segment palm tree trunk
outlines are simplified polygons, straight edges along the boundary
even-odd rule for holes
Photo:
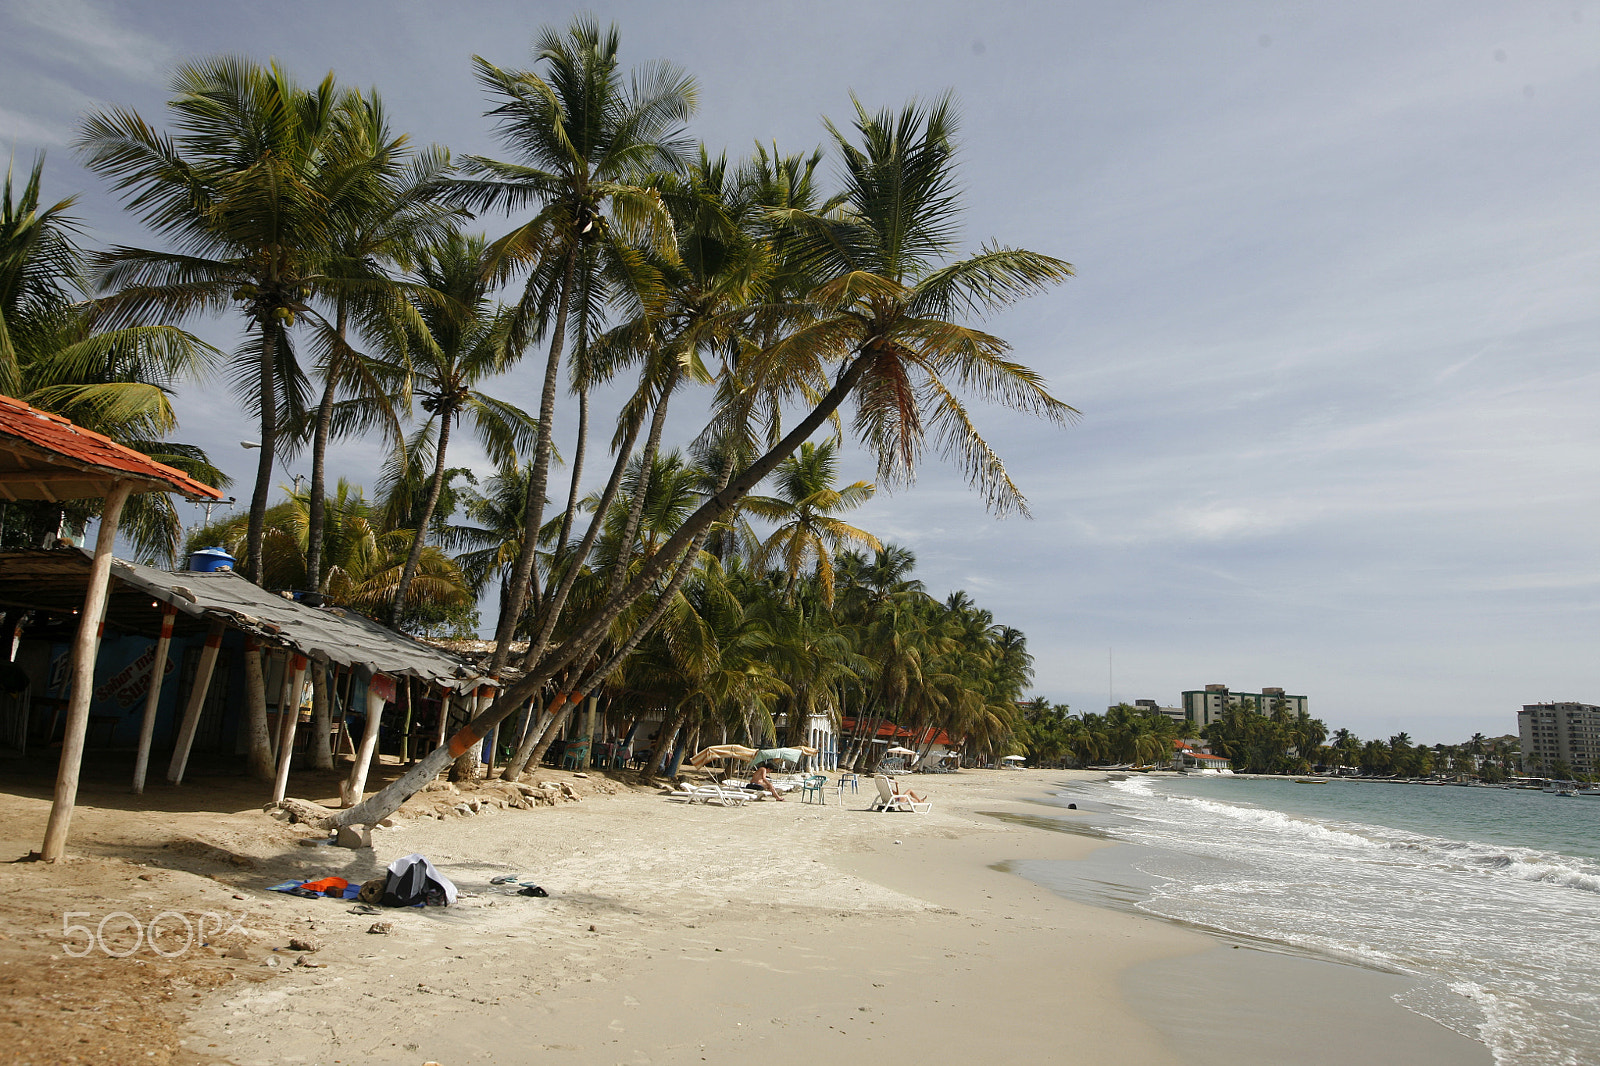
[[[530,762],[533,750],[544,734],[544,710],[541,699],[536,697],[529,704],[529,721],[516,751],[503,769],[501,776],[502,780],[514,781],[523,773]]]
[[[578,393],[578,425],[567,506],[563,517],[557,544],[557,551],[563,550],[570,535],[579,500],[579,495],[585,458],[588,427],[588,389],[580,389]]]
[[[624,581],[633,542],[638,530],[648,489],[648,475],[659,449],[668,403],[682,371],[675,359],[663,388],[661,398],[652,414],[650,429],[640,463],[641,476],[630,505],[629,515],[619,540],[619,561],[614,569],[607,591],[608,598],[615,595]]]
[[[247,639],[244,652],[245,666],[248,748],[247,765],[250,776],[256,780],[271,781],[275,778],[275,768],[266,713],[265,679],[259,643],[253,639]]]
[[[469,745],[454,758],[448,779],[452,781],[470,781],[476,779],[478,767],[482,764],[481,753],[481,735],[477,742]],[[469,720],[476,718],[480,712],[482,703],[481,690],[475,689],[469,699],[468,716]]]
[[[418,569],[425,546],[425,534],[441,495],[446,469],[446,455],[455,411],[453,405],[447,404],[440,410],[440,429],[436,448],[435,467],[413,541],[397,585],[390,611],[390,627],[398,629],[406,595]]]
[[[531,668],[539,659],[580,572],[579,562],[586,558],[603,526],[604,518],[617,494],[639,429],[639,419],[631,419],[627,428],[608,482],[596,507],[595,514],[582,541],[568,556],[571,562],[541,612],[538,624],[525,656],[524,669]],[[569,517],[576,504],[569,500]],[[578,484],[574,480],[574,494]]]
[[[277,418],[275,380],[276,319],[257,318],[262,335],[258,372],[258,401],[260,405],[260,433],[258,466],[247,530],[247,578],[257,585],[261,585],[263,568],[262,551],[265,517],[271,489],[277,431]]]
[[[535,767],[540,766],[548,749],[563,728],[575,705],[580,701],[572,698],[568,693],[568,698],[549,716],[542,733],[529,758],[528,765]]]
[[[533,574],[547,486],[559,370],[576,264],[576,250],[567,253],[543,385],[533,465],[529,475],[525,506],[524,537],[514,571],[508,606],[498,621],[495,640],[496,644],[489,666],[489,675],[498,677],[508,659],[511,640],[527,600]]]
[[[326,454],[331,432],[332,413],[336,394],[338,364],[336,355],[331,359],[327,372],[328,378],[319,404],[312,445],[312,456],[308,500],[308,520],[306,562],[306,582],[310,591],[320,596],[321,586],[321,560],[324,537],[325,507]],[[344,331],[344,311],[342,305],[339,314],[339,333],[342,338]],[[320,602],[319,598],[310,605],[317,606]]]
[[[688,716],[687,708],[680,707],[671,720],[670,725],[660,731],[656,748],[652,753],[651,771],[653,776],[664,776],[675,752],[675,741]]]

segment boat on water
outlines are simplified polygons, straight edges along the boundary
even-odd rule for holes
[[[1304,778],[1298,777],[1293,779],[1295,783],[1313,785],[1328,783],[1328,778]]]

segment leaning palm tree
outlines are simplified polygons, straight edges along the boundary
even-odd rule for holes
[[[857,543],[877,551],[882,546],[875,536],[839,519],[836,514],[857,508],[871,498],[876,488],[864,480],[837,489],[838,446],[832,440],[801,445],[799,453],[783,461],[775,475],[775,496],[748,496],[743,504],[747,512],[778,525],[758,550],[757,564],[764,567],[779,559],[787,578],[787,591],[792,594],[800,572],[809,564],[815,574],[824,605],[831,606],[834,596],[833,554]]]
[[[95,257],[100,285],[114,292],[101,301],[102,312],[119,325],[159,314],[175,320],[235,308],[244,316],[249,336],[233,357],[239,395],[259,419],[259,459],[247,534],[248,575],[259,582],[262,539],[281,424],[305,411],[308,383],[297,361],[292,330],[302,316],[334,333],[314,304],[339,294],[371,295],[374,281],[329,270],[338,219],[364,213],[348,201],[380,196],[381,184],[357,179],[372,160],[367,154],[341,151],[346,114],[362,105],[359,95],[337,88],[331,74],[311,90],[303,88],[275,63],[264,66],[238,56],[182,63],[173,76],[168,106],[178,133],[166,136],[149,126],[138,114],[120,109],[92,113],[83,123],[77,144],[89,168],[107,177],[152,230],[172,241],[173,250],[115,247]]]
[[[1068,263],[1036,253],[993,245],[951,264],[958,207],[952,165],[955,121],[948,97],[928,108],[912,105],[899,113],[870,114],[858,104],[856,130],[861,146],[830,125],[845,160],[844,205],[829,215],[793,210],[776,213],[795,236],[795,246],[826,280],[812,290],[799,327],[744,363],[752,388],[790,379],[784,368],[827,358],[842,363],[831,387],[791,429],[696,510],[624,584],[565,625],[563,640],[532,650],[525,675],[447,745],[366,803],[341,815],[343,823],[366,822],[392,810],[453,758],[563,671],[581,671],[568,697],[581,697],[612,672],[633,644],[625,643],[607,656],[596,655],[616,620],[640,600],[656,602],[629,640],[638,641],[658,621],[687,574],[708,531],[855,395],[855,432],[879,457],[880,481],[910,478],[929,428],[943,451],[954,456],[995,511],[1025,511],[1025,502],[1000,461],[977,432],[957,391],[965,390],[1023,412],[1065,424],[1076,412],[1047,393],[1039,374],[1005,357],[1009,346],[999,338],[952,320],[963,313],[995,311],[1068,278]]]
[[[677,168],[687,147],[680,131],[696,105],[693,81],[672,64],[659,63],[635,73],[630,87],[618,64],[619,35],[614,25],[603,32],[592,18],[581,15],[564,34],[547,26],[535,40],[534,55],[542,70],[505,70],[476,57],[477,79],[502,102],[491,111],[504,144],[517,156],[513,163],[469,155],[463,168],[474,177],[454,183],[460,201],[473,209],[538,205],[538,214],[495,243],[494,250],[508,264],[531,269],[520,307],[519,329],[531,334],[539,322],[548,324],[551,340],[542,383],[538,435],[527,489],[525,529],[540,529],[547,490],[559,370],[572,318],[582,326],[595,322],[596,306],[574,307],[575,297],[599,295],[598,271],[602,257],[629,274],[639,244],[671,245],[671,221],[659,195],[641,180],[652,170]],[[533,576],[535,538],[528,536],[514,570],[509,613],[499,621],[492,673],[501,668]]]

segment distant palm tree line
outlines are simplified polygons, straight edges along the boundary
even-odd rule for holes
[[[1211,753],[1228,759],[1234,771],[1265,774],[1306,774],[1317,768],[1357,771],[1370,776],[1423,777],[1437,775],[1465,775],[1496,783],[1519,771],[1520,743],[1475,734],[1461,745],[1417,745],[1406,732],[1364,742],[1347,728],[1330,732],[1322,721],[1303,712],[1291,713],[1283,700],[1272,701],[1265,714],[1234,699],[1217,720],[1197,732],[1155,709],[1121,704],[1103,713],[1072,714],[1068,706],[1037,697],[1020,704],[1016,738],[1034,765],[1169,764],[1178,741],[1203,740]]]
[[[588,693],[631,690],[672,708],[681,732],[736,725],[753,739],[815,707],[846,709],[860,720],[946,727],[998,752],[1009,743],[1029,669],[1024,641],[959,595],[941,605],[914,584],[910,555],[839,518],[872,495],[873,483],[838,484],[838,446],[846,427],[877,461],[876,485],[909,483],[930,438],[997,513],[1027,513],[1023,495],[976,427],[964,395],[1063,425],[1076,416],[999,338],[964,322],[1055,287],[1072,274],[1065,261],[992,242],[959,258],[954,106],[948,96],[876,112],[856,101],[847,127],[824,121],[839,170],[831,191],[817,177],[824,152],[790,155],[765,147],[733,164],[688,138],[697,92],[693,78],[667,61],[624,71],[617,30],[584,17],[537,34],[528,70],[474,62],[505,157],[451,157],[394,132],[379,94],[342,88],[332,75],[307,88],[280,67],[233,56],[185,63],[172,76],[168,132],[119,107],[88,116],[77,149],[164,244],[79,252],[63,204],[40,209],[36,177],[18,197],[7,183],[0,269],[0,387],[221,479],[197,451],[153,443],[176,425],[165,399],[181,379],[224,372],[255,423],[261,449],[248,515],[200,535],[230,544],[249,578],[356,605],[400,627],[472,626],[475,593],[499,585],[493,673],[514,665],[523,673],[461,736],[481,735],[518,710],[541,706],[540,743]],[[325,471],[330,440],[381,433],[393,450],[375,501]],[[525,412],[484,390],[540,350],[538,410]],[[243,340],[225,357],[177,328],[198,315],[237,314]],[[706,415],[687,457],[663,445],[670,406],[682,396]],[[486,479],[449,466],[449,448],[464,423],[498,466]],[[308,448],[309,484],[273,504],[274,464]],[[624,398],[607,441],[591,441],[590,399],[601,385]],[[172,558],[178,529],[170,512],[140,529],[139,550]],[[494,240],[463,229],[488,208],[520,219]],[[574,452],[558,458],[552,442],[559,418],[578,429]],[[598,491],[587,491],[589,452],[604,450]],[[407,777],[365,808],[368,816],[412,786]],[[565,491],[554,483],[554,462],[566,464]]]

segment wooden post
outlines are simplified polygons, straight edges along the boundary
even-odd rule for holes
[[[341,753],[355,756],[356,748],[348,729],[348,717],[356,671],[352,666],[344,671],[345,680],[343,699],[340,708],[340,735],[349,751]],[[335,755],[341,754],[339,747],[336,743],[335,748]]]
[[[142,721],[132,787],[133,794],[142,794],[146,777],[149,757],[152,744],[154,727],[177,610],[172,605],[164,605],[159,637],[156,643]]]
[[[497,723],[489,732],[485,742],[489,756],[486,761],[485,779],[494,778],[498,751],[498,733],[502,723]],[[480,700],[478,709],[480,713],[493,701],[493,690],[490,690],[484,699]]]
[[[364,789],[370,765],[376,751],[382,710],[386,702],[395,696],[396,687],[394,679],[380,674],[375,674],[367,684],[367,711],[366,728],[342,800],[345,807],[355,806],[364,799]]]
[[[442,747],[446,740],[452,700],[454,690],[444,688],[441,700],[440,716],[436,740],[435,748]]]
[[[415,692],[412,678],[407,677],[404,684],[405,702],[405,711],[402,728],[401,743],[401,760],[403,764],[410,764],[412,748],[411,741],[411,732],[414,715]]]
[[[108,595],[113,548],[122,509],[133,488],[133,481],[119,480],[113,482],[105,498],[83,607],[81,611],[71,657],[71,685],[62,750],[52,806],[40,855],[45,861],[58,862],[63,855],[75,802],[94,686],[94,674]]]
[[[220,621],[214,621],[207,636],[189,696],[167,775],[170,783],[181,784],[192,744],[208,691],[223,636],[224,627]]]
[[[293,681],[287,687],[290,705],[286,710],[281,699],[279,709],[280,723],[278,747],[279,757],[272,800],[276,802],[283,800],[286,794],[288,776],[293,755],[295,733],[298,725],[300,703],[307,671],[308,661],[304,655],[294,654],[292,658]],[[292,665],[286,661],[286,667]]]
[[[275,766],[278,758],[279,750],[278,741],[283,729],[284,704],[288,698],[291,676],[292,653],[285,649],[283,653],[283,664],[280,677],[280,686],[275,703],[278,715],[276,722],[276,729],[268,731],[269,749]],[[269,663],[274,656],[273,652],[269,652]]]

